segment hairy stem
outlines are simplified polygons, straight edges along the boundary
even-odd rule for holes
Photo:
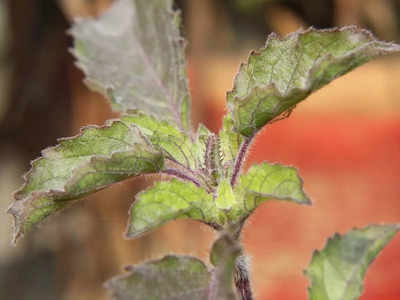
[[[234,273],[234,282],[237,290],[240,296],[240,300],[253,300],[249,275],[248,269],[248,265],[246,261],[246,257],[242,255],[237,258],[237,260]]]
[[[176,169],[167,169],[161,172],[162,173],[176,177],[182,179],[186,181],[190,181],[192,182],[199,187],[201,186],[200,182],[197,179],[186,174],[180,170]]]
[[[215,142],[215,140],[214,136],[210,136],[207,140],[205,156],[204,162],[205,160],[205,170],[207,175],[210,176],[210,175],[212,171],[212,156],[211,154],[213,150]]]
[[[233,173],[231,179],[231,186],[233,187],[236,183],[238,177],[240,173],[244,160],[245,160],[246,154],[252,140],[252,137],[247,137],[249,138],[246,138],[240,147],[238,155],[236,158],[234,165]]]

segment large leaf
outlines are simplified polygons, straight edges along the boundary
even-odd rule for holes
[[[197,258],[182,256],[169,255],[159,260],[152,261],[138,265],[132,267],[128,274],[118,277],[112,279],[106,283],[106,287],[111,290],[114,299],[119,300],[146,300],[150,299],[165,300],[175,299],[190,300],[201,300],[208,299],[210,274],[205,264]]]
[[[205,189],[198,187],[190,182],[184,182],[174,179],[168,182],[157,182],[154,187],[150,188],[136,196],[136,199],[130,210],[130,219],[128,223],[127,236],[133,238],[149,231],[169,221],[180,218],[189,218],[204,222],[214,227],[225,223],[225,216],[222,211],[218,210],[214,202],[212,195],[208,194]]]
[[[215,267],[210,271],[202,261],[194,257],[169,255],[161,259],[147,262],[129,268],[129,273],[112,279],[106,283],[106,287],[111,290],[114,299],[119,300],[145,300],[149,299],[166,300],[174,299],[187,300],[232,300],[237,299],[233,287],[233,275],[236,259],[241,252],[239,245],[228,236],[224,234],[214,244],[212,248],[212,257]]]
[[[309,300],[356,300],[362,293],[364,284],[363,279],[368,267],[386,245],[400,229],[400,226],[390,225],[372,225],[362,229],[355,229],[342,236],[338,234],[331,238],[323,250],[315,252],[311,262],[305,273],[309,278],[311,282],[311,286],[309,289]]]
[[[15,219],[15,239],[33,226],[52,214],[70,204],[73,200],[101,189],[112,183],[140,174],[157,172],[164,167],[163,154],[153,149],[144,143],[143,139],[132,122],[124,118],[124,122],[116,121],[104,127],[87,127],[76,137],[61,139],[59,145],[42,151],[42,158],[32,161],[32,169],[25,177],[26,182],[22,188],[15,193],[15,201],[9,209],[9,213],[13,214]]]
[[[353,26],[340,28],[325,30],[318,30],[311,28],[305,31],[298,31],[281,39],[274,34],[270,35],[266,43],[265,47],[256,52],[252,52],[247,63],[242,65],[235,79],[233,90],[228,93],[228,106],[235,123],[236,130],[246,136],[252,136],[262,127],[282,114],[291,110],[299,102],[305,99],[309,94],[358,66],[376,57],[400,51],[400,45],[378,41],[368,31],[359,29]]]
[[[75,39],[73,52],[78,60],[78,65],[84,72],[91,87],[109,97],[112,102],[114,108],[123,111],[131,109],[138,109],[162,119],[175,122],[182,129],[190,129],[189,114],[189,98],[185,68],[184,49],[184,42],[179,33],[180,15],[172,10],[172,0],[119,0],[103,15],[97,19],[78,20],[71,31]]]
[[[299,176],[296,169],[292,167],[283,166],[279,164],[271,164],[264,162],[263,164],[257,165],[251,167],[246,174],[241,175],[239,181],[234,188],[234,192],[237,198],[237,204],[230,213],[231,219],[234,219],[246,217],[263,202],[272,199],[285,200],[301,204],[308,205],[312,203],[303,190],[303,184],[302,180]]]

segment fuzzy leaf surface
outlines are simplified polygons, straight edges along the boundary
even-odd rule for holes
[[[237,299],[236,295],[233,289],[233,276],[236,259],[241,252],[241,248],[235,240],[224,234],[216,241],[212,247],[212,257],[215,268],[209,270],[205,264],[200,260],[194,257],[186,256],[167,255],[161,259],[151,261],[131,267],[127,274],[113,278],[106,283],[106,287],[110,289],[115,300],[129,300],[133,299],[140,300],[154,299],[161,300],[173,299],[192,300],[233,300]]]
[[[75,41],[73,52],[78,61],[78,65],[86,75],[86,80],[91,87],[108,97],[111,101],[114,108],[124,112],[131,109],[137,109],[156,116],[161,119],[175,122],[179,128],[188,130],[190,126],[189,115],[189,96],[186,76],[184,52],[184,41],[179,33],[180,15],[172,10],[173,0],[118,0],[99,19],[87,19],[77,20],[71,31]]]
[[[268,200],[274,199],[291,201],[299,204],[310,205],[311,201],[303,190],[303,183],[296,169],[278,164],[272,164],[265,162],[263,164],[257,165],[251,167],[246,174],[241,175],[238,183],[234,188],[234,192],[238,200],[235,209],[232,210],[231,214],[234,219],[248,216],[250,213],[262,203]]]
[[[13,214],[15,221],[15,239],[48,216],[71,204],[76,199],[104,188],[109,185],[127,178],[147,173],[154,173],[164,168],[164,159],[162,154],[145,144],[137,129],[127,120],[122,121],[115,121],[103,127],[87,127],[76,137],[61,139],[59,145],[42,151],[42,157],[32,162],[32,169],[25,177],[25,183],[21,189],[15,193],[15,200],[9,209],[9,213]]]
[[[169,221],[181,218],[189,218],[209,224],[223,224],[225,219],[223,212],[218,210],[211,195],[207,193],[205,189],[197,186],[190,182],[184,182],[174,179],[167,182],[158,182],[152,187],[137,195],[135,200],[130,210],[130,217],[128,223],[127,236],[133,238],[145,233]]]
[[[325,248],[321,251],[315,251],[311,263],[305,272],[311,282],[309,289],[309,300],[357,300],[362,293],[364,286],[363,280],[367,269],[381,251],[390,241],[400,229],[400,227],[395,225],[371,225],[362,229],[354,229],[343,235],[336,234],[334,237],[329,239]]]
[[[128,124],[134,123],[134,125],[145,139],[146,142],[157,150],[161,151],[166,157],[172,161],[191,169],[197,169],[200,159],[199,155],[201,146],[197,143],[193,143],[190,137],[185,134],[174,125],[166,121],[160,121],[153,117],[144,114],[138,111],[128,111],[129,115],[124,116],[122,119],[123,123],[126,120]]]
[[[236,130],[246,136],[252,136],[265,125],[282,114],[289,112],[298,103],[306,98],[309,94],[327,84],[336,78],[377,57],[400,51],[400,45],[378,41],[371,33],[353,26],[325,30],[318,30],[311,28],[305,31],[299,31],[291,34],[282,39],[274,34],[270,35],[264,48],[251,53],[247,63],[242,65],[235,79],[233,90],[227,96],[228,106],[235,124]]]
[[[226,115],[223,120],[223,126],[219,134],[220,141],[223,158],[222,164],[229,170],[229,175],[231,175],[234,163],[237,156],[239,152],[240,147],[243,142],[244,138],[242,135],[235,130],[234,122],[232,118],[228,115]]]
[[[129,273],[112,279],[106,283],[106,287],[110,289],[115,300],[146,300],[150,299],[165,300],[175,299],[190,300],[201,300],[208,299],[209,282],[211,277],[206,265],[200,260],[193,257],[169,255],[161,259],[133,266]]]
[[[224,179],[219,183],[217,191],[217,196],[215,200],[216,206],[220,209],[224,210],[228,210],[232,208],[236,203],[236,198],[233,192],[229,179]]]

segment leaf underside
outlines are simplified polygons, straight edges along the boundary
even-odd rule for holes
[[[137,175],[149,173],[156,173],[164,168],[164,158],[161,152],[153,149],[145,143],[142,136],[134,124],[127,119],[123,119],[111,123],[103,127],[87,127],[76,137],[61,139],[59,145],[42,151],[42,157],[32,162],[32,169],[25,176],[25,185],[14,194],[15,200],[9,209],[9,213],[13,214],[15,221],[15,239],[48,216],[71,204],[76,199],[104,188],[111,184]]]
[[[179,13],[172,10],[173,0],[118,0],[99,19],[79,19],[71,30],[74,40],[74,47],[72,51],[78,61],[77,65],[86,73],[86,80],[90,87],[100,92],[111,100],[114,109],[124,112],[131,109],[139,109],[144,112],[175,123],[181,129],[190,131],[189,110],[189,96],[185,67],[184,47],[185,43],[179,33],[180,19]]]
[[[251,53],[247,63],[242,65],[235,79],[233,90],[227,94],[228,106],[238,132],[248,137],[252,136],[265,125],[284,113],[290,111],[298,103],[303,100],[311,93],[358,66],[374,58],[400,51],[400,46],[391,43],[387,43],[376,40],[371,33],[353,26],[324,30],[318,30],[311,28],[305,31],[299,31],[289,35],[282,39],[273,34],[270,35],[264,48]]]
[[[133,266],[129,274],[114,278],[106,283],[106,287],[111,290],[114,299],[119,300],[129,300],[133,299],[140,300],[154,299],[161,300],[165,299],[200,300],[207,299],[210,277],[209,271],[204,263],[196,258],[190,257],[181,257],[173,255],[168,255],[161,259]]]
[[[362,293],[364,286],[363,280],[368,267],[375,259],[381,251],[390,241],[400,229],[398,225],[371,225],[362,229],[354,229],[343,235],[336,234],[334,237],[329,239],[325,248],[321,251],[315,251],[311,262],[305,273],[309,278],[311,282],[309,289],[309,300],[357,300]]]
[[[236,259],[241,250],[237,243],[225,235],[224,235],[214,243],[212,252],[220,259],[213,269],[209,270],[205,264],[200,260],[196,258],[188,256],[184,256],[168,255],[158,260],[151,261],[131,267],[128,274],[116,277],[106,283],[106,287],[110,290],[115,300],[145,300],[149,299],[166,300],[174,299],[187,300],[232,300],[237,299],[233,287],[233,271]],[[215,247],[215,245],[221,245],[224,247]]]

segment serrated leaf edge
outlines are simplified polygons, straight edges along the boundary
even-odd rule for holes
[[[270,163],[268,161],[264,161],[260,163],[249,168],[247,172],[241,175],[240,177],[243,176],[247,175],[251,170],[253,168],[259,167],[265,164],[269,165],[270,166],[281,166],[281,167],[290,169],[295,171],[296,175],[296,176],[299,180],[300,188],[306,199],[306,202],[302,201],[293,197],[281,197],[271,194],[257,192],[253,191],[249,191],[247,188],[245,189],[246,193],[252,194],[263,197],[267,197],[279,200],[281,200],[286,201],[284,200],[292,201],[298,204],[305,205],[312,205],[312,203],[311,199],[304,190],[304,182],[303,178],[299,175],[299,169],[296,167],[289,165],[284,165],[278,162]]]
[[[297,40],[302,35],[312,32],[330,32],[328,33],[340,32],[349,30],[355,33],[360,33],[372,40],[364,45],[336,58],[337,59],[344,59],[352,56],[363,49],[368,47],[375,43],[384,44],[392,47],[398,51],[400,51],[400,46],[394,43],[382,42],[376,39],[374,35],[367,30],[359,28],[354,25],[349,25],[351,26],[337,27],[319,30],[313,27],[309,27],[307,30],[301,29],[295,32],[289,34],[282,38],[273,31],[268,37],[264,47],[257,50],[252,50],[249,55],[246,62],[240,64],[239,70],[235,76],[232,90],[228,91],[226,95],[229,112],[233,113],[233,104],[230,103],[229,98],[233,98],[241,104],[252,94],[257,90],[268,91],[273,95],[281,98],[285,98],[291,95],[304,93],[309,94],[313,92],[311,89],[312,80],[311,79],[317,68],[325,61],[321,58],[317,59],[320,60],[312,67],[307,75],[307,85],[303,88],[294,87],[296,88],[287,89],[282,95],[274,83],[266,85],[255,85],[250,93],[241,97],[236,96],[234,95],[236,83],[242,70],[250,64],[250,59],[254,56],[261,55],[263,51],[267,48],[271,40],[275,39],[279,39],[280,41],[284,41],[293,37],[294,36]],[[388,52],[382,49],[381,54]],[[325,58],[331,56],[329,53]],[[274,118],[280,117],[278,115]],[[253,134],[254,136],[257,131]],[[254,119],[252,121],[254,124]],[[243,132],[241,132],[244,136]]]
[[[47,147],[41,151],[41,156],[35,159],[30,162],[31,169],[22,176],[24,182],[23,182],[22,186],[13,193],[13,197],[14,201],[10,204],[6,212],[12,215],[14,220],[14,227],[12,240],[14,245],[15,243],[24,233],[23,222],[27,215],[23,208],[24,206],[34,202],[35,199],[46,197],[51,197],[55,195],[61,195],[66,192],[67,187],[77,180],[77,173],[64,184],[63,190],[55,190],[53,189],[41,191],[33,191],[25,196],[21,193],[24,189],[31,181],[31,175],[35,167],[35,163],[43,159],[47,158],[48,153],[62,146],[62,142],[82,137],[86,130],[93,129],[97,129],[99,130],[109,128],[115,123],[122,122],[125,126],[129,126],[120,120],[122,119],[115,118],[107,120],[104,125],[87,125],[80,128],[79,133],[73,136],[60,138],[57,139],[58,145]],[[112,159],[116,154],[127,153],[133,150],[129,150],[127,151],[114,151],[109,154],[111,155],[88,155],[92,156],[89,161],[81,165],[80,168],[91,165],[96,159]],[[94,193],[110,186],[112,184],[106,184],[108,185],[100,186],[91,192]],[[77,197],[78,198],[84,197],[88,191],[84,191],[82,195]],[[141,145],[136,143],[132,145]]]
[[[130,228],[132,216],[131,214],[133,210],[133,208],[140,199],[140,196],[145,193],[149,190],[155,188],[160,184],[164,182],[169,182],[166,180],[160,180],[162,181],[157,181],[152,185],[136,194],[135,198],[128,210],[128,223],[125,230],[124,238],[128,240],[137,238],[145,235],[149,233],[155,229],[171,221],[176,220],[180,218],[179,216],[170,220],[166,221],[161,221],[153,223],[154,225],[144,228],[140,231],[136,231],[133,233],[130,232]],[[209,194],[205,188],[201,186],[196,186],[193,182],[185,181],[179,178],[175,178],[170,180],[171,181],[176,180],[193,186],[198,189],[203,189],[209,196]],[[189,206],[188,208],[184,209],[177,210],[173,215],[183,215],[193,208]],[[215,228],[219,226],[218,224],[209,224],[200,220],[196,220],[198,221],[211,226]]]
[[[336,240],[341,238],[351,231],[364,230],[366,230],[371,227],[380,226],[388,226],[393,228],[398,233],[400,230],[400,224],[385,224],[381,223],[383,224],[369,224],[368,226],[364,227],[354,227],[348,231],[342,234],[336,232],[326,240],[325,244],[322,248],[321,250],[315,249],[312,254],[312,256],[307,268],[311,266],[311,264],[316,256],[320,255],[322,251],[327,248],[329,244]],[[309,274],[307,269],[303,269],[303,273],[308,279],[310,283],[309,284],[307,288],[307,290],[310,296],[311,289],[314,282],[310,276],[309,278]],[[373,258],[370,264],[372,264],[377,257],[381,255],[381,251]],[[364,286],[364,284],[363,283],[361,290],[361,292]]]
[[[129,265],[124,268],[127,272],[123,274],[115,276],[108,280],[103,284],[104,288],[105,288],[111,292],[113,299],[116,299],[113,290],[113,286],[114,282],[126,279],[130,277],[134,272],[138,272],[146,270],[147,265],[156,264],[170,258],[183,259],[194,261],[200,263],[204,266],[208,273],[208,275],[211,275],[210,267],[206,264],[200,259],[196,257],[187,255],[169,254],[157,259],[153,259],[140,264],[133,265]]]

